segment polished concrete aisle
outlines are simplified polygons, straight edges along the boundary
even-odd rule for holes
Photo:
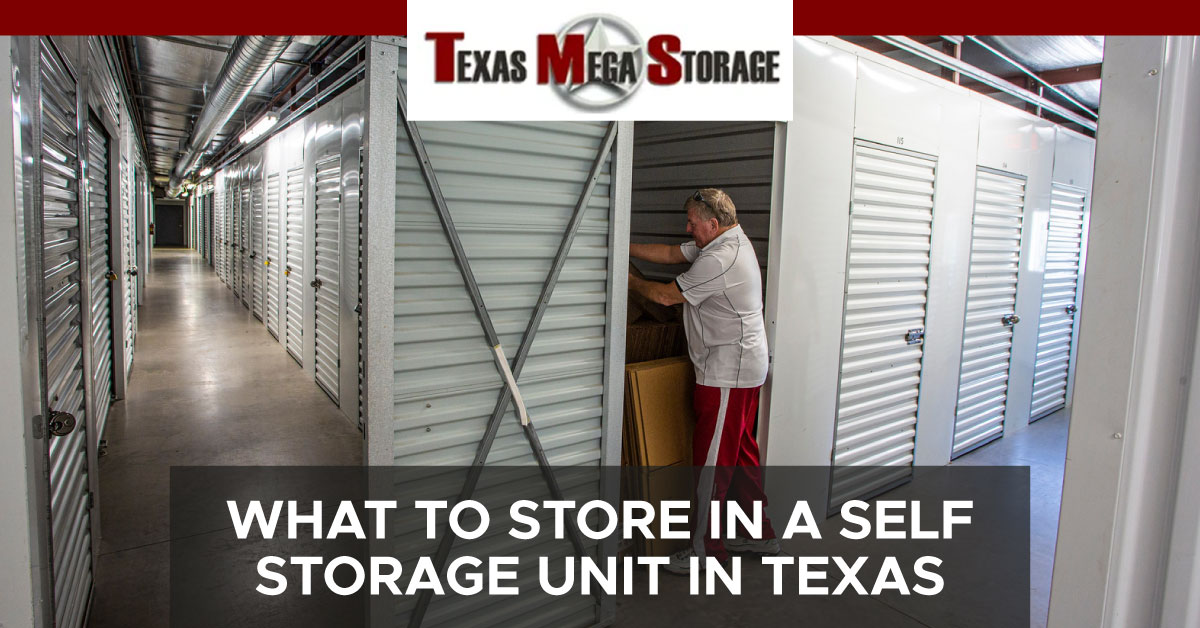
[[[115,404],[106,430],[107,454],[100,459],[100,535],[95,594],[90,626],[151,627],[168,625],[169,567],[169,472],[172,465],[358,465],[362,459],[362,434],[338,409],[193,250],[156,249],[144,305],[140,308],[136,350],[126,399]]]

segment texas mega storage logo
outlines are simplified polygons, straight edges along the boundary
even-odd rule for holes
[[[791,25],[789,4],[782,36],[762,36],[763,22],[756,21],[749,37],[740,29],[737,20],[726,20],[723,13],[711,17],[720,28],[694,26],[695,20],[684,20],[685,29],[638,29],[642,22],[667,22],[651,15],[640,20],[612,13],[584,13],[562,20],[558,29],[529,32],[529,28],[503,26],[512,16],[493,15],[492,25],[474,24],[475,28],[418,30],[410,2],[410,37],[408,41],[407,78],[411,114],[414,120],[557,120],[580,119],[658,120],[787,120],[791,107]],[[480,13],[439,18],[436,23],[479,22]]]

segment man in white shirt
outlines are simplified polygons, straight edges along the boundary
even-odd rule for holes
[[[697,375],[693,401],[696,418],[692,464],[704,467],[697,481],[692,547],[673,556],[667,569],[675,573],[688,573],[692,556],[713,557],[724,562],[728,550],[777,555],[780,546],[765,514],[761,539],[738,538],[723,542],[709,537],[709,504],[713,501],[736,501],[748,515],[758,501],[765,510],[766,500],[760,479],[758,447],[754,437],[759,391],[767,376],[768,356],[763,316],[761,273],[752,244],[737,222],[735,205],[725,191],[707,187],[688,197],[684,205],[687,215],[687,231],[694,239],[679,246],[663,244],[630,244],[630,257],[661,264],[693,263],[690,269],[668,284],[629,276],[630,288],[648,299],[664,305],[684,304],[684,322],[690,357]]]

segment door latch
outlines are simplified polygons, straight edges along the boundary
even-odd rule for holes
[[[105,278],[109,281],[115,281],[119,278],[118,277],[116,273],[110,270],[105,276]]]
[[[136,276],[138,275],[138,271],[137,267],[132,267],[127,273],[131,276]]]
[[[910,345],[922,344],[924,336],[924,328],[915,328],[907,331],[905,338],[906,343]]]
[[[286,276],[290,276],[290,272],[291,272],[290,266],[286,266],[284,271],[284,275]]]
[[[315,288],[320,288],[322,284],[321,280],[318,278],[310,282],[310,286],[314,287]]]
[[[257,253],[256,252],[252,252],[249,256],[250,259],[256,259],[257,255]]]
[[[1078,308],[1075,304],[1070,304],[1064,308],[1066,313],[1073,318],[1076,313]]]
[[[76,427],[76,419],[72,414],[65,412],[52,410],[49,414],[48,421],[48,430],[51,435],[56,436],[65,436],[71,433]]]
[[[1020,322],[1020,317],[1016,313],[1012,314],[1008,314],[1002,317],[1001,321],[1004,326],[1011,327]]]
[[[264,260],[264,265],[266,266],[270,266],[270,262],[271,263],[269,258],[268,258]]]

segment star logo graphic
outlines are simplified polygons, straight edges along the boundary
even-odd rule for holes
[[[560,42],[569,34],[584,34],[584,59],[606,54],[617,59],[631,58],[634,65],[633,80],[621,80],[619,74],[591,76],[580,83],[569,83],[555,86],[562,97],[575,106],[586,109],[606,109],[630,97],[644,81],[645,55],[644,42],[635,29],[627,22],[615,16],[602,14],[592,14],[577,18],[560,30],[558,34]]]

